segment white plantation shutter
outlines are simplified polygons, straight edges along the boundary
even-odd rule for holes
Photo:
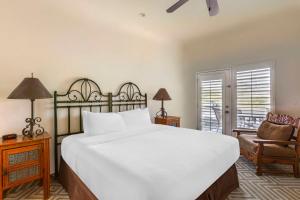
[[[217,132],[218,131],[222,132],[222,119],[221,115],[222,111],[222,103],[223,99],[222,94],[222,79],[217,79],[219,80],[207,80],[201,81],[201,129],[204,130],[209,131],[213,131]]]
[[[271,67],[265,67],[258,69],[240,70],[236,71],[236,99],[236,120],[238,128],[245,128],[254,129],[258,128],[261,122],[265,119],[267,112],[270,112],[272,99],[271,92]]]

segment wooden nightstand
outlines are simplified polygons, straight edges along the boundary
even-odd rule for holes
[[[155,117],[155,124],[160,124],[167,125],[171,126],[180,127],[180,117],[170,116],[168,116],[164,118],[160,117]]]
[[[3,194],[4,190],[32,181],[40,179],[43,183],[44,195],[44,199],[48,199],[50,194],[50,166],[49,149],[49,145],[50,135],[46,133],[44,134],[30,139],[22,136],[18,136],[18,138],[13,140],[2,141],[0,138],[0,167],[1,165],[0,174],[1,179],[0,190],[0,200],[4,199],[3,198]]]

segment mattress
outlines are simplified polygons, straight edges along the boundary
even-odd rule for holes
[[[236,162],[240,155],[238,141],[233,137],[188,129],[157,125],[153,125],[148,127],[132,130],[117,132],[94,136],[89,136],[85,134],[80,134],[67,137],[62,142],[62,157],[69,166],[97,198],[104,200],[188,200],[194,200],[210,186]]]

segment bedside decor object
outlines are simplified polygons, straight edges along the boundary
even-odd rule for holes
[[[2,140],[4,140],[2,141],[15,139],[17,138],[17,134],[13,134],[15,133],[11,134],[7,134],[2,136]]]
[[[155,117],[155,124],[159,124],[171,126],[178,127],[180,127],[180,117],[172,116],[167,116],[163,118],[159,116]]]
[[[167,113],[164,108],[164,101],[168,101],[172,99],[171,98],[168,93],[166,89],[164,88],[160,88],[159,90],[153,98],[153,100],[157,100],[161,101],[161,110],[156,113],[157,118],[159,116],[161,116],[163,118],[167,117]]]
[[[4,195],[4,191],[8,190],[17,186],[36,180],[41,180],[43,185],[44,195],[43,193],[44,199],[48,199],[50,194],[50,163],[49,144],[50,136],[47,132],[45,134],[37,136],[33,138],[24,137],[20,135],[14,140],[5,140],[7,141],[0,140],[0,177],[2,181],[0,181],[0,199],[2,200]]]
[[[37,99],[41,99],[52,98],[52,96],[49,92],[40,81],[39,79],[33,77],[33,73],[31,78],[25,78],[14,90],[8,97],[8,99],[29,99],[31,102],[31,117],[26,119],[25,122],[27,123],[26,127],[22,130],[22,134],[25,136],[32,137],[35,135],[40,135],[44,133],[44,128],[38,123],[42,122],[40,117],[34,117],[34,101]]]

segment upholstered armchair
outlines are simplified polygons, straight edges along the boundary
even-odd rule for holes
[[[296,119],[292,117],[287,115],[268,113],[265,121],[263,121],[258,130],[254,130],[236,129],[232,131],[238,134],[237,135],[240,145],[241,155],[254,162],[256,166],[256,174],[261,175],[264,173],[273,173],[279,174],[284,172],[281,171],[270,170],[263,168],[264,164],[276,163],[280,164],[291,165],[293,166],[293,173],[295,177],[299,177],[299,167],[300,145],[300,118]]]

